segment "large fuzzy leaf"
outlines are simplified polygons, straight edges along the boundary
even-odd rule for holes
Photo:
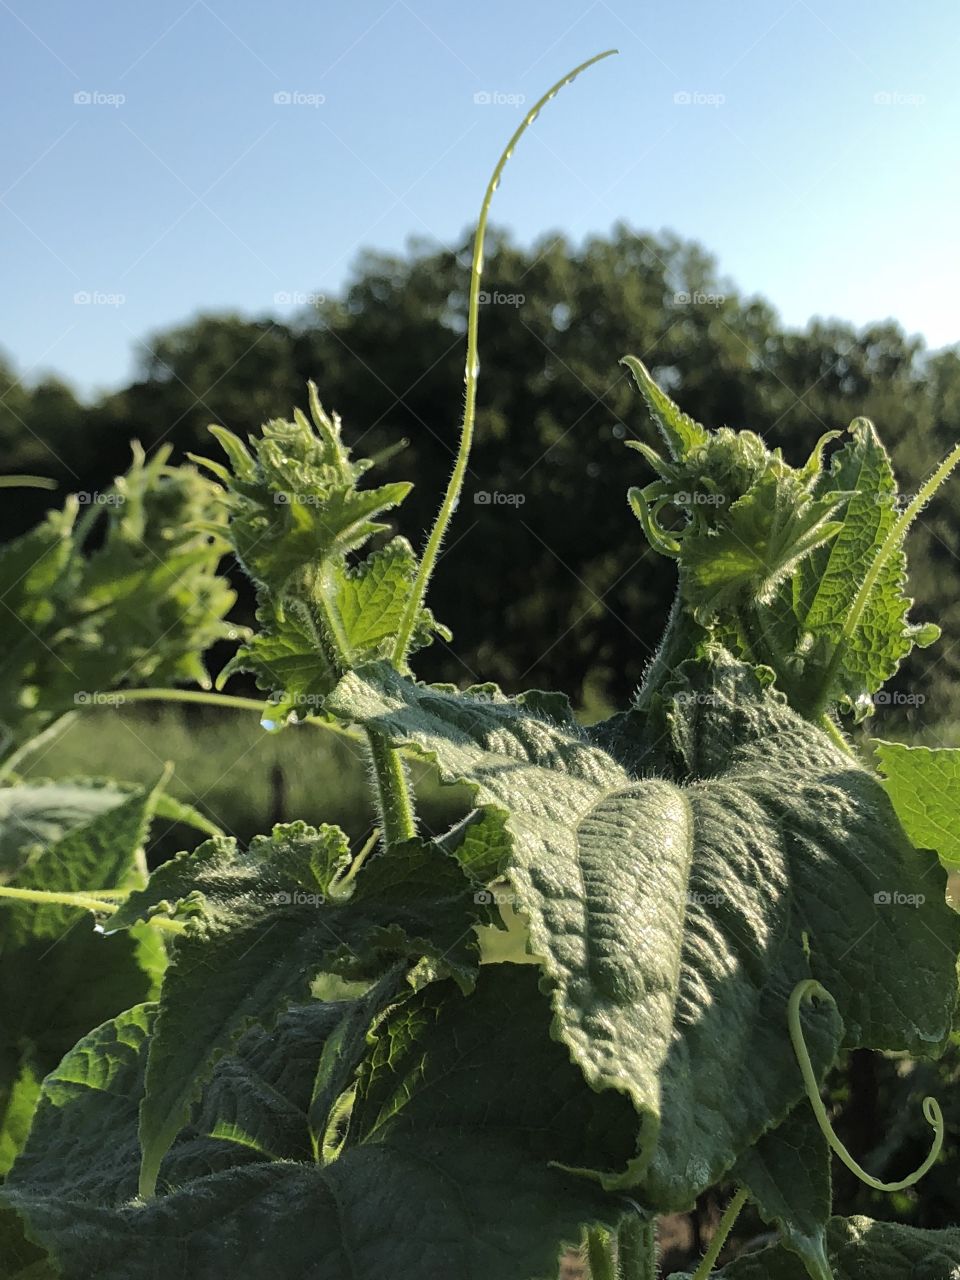
[[[664,777],[636,777],[569,720],[547,720],[521,699],[462,696],[412,683],[381,664],[346,676],[330,702],[332,709],[434,759],[445,782],[469,782],[479,803],[503,811],[513,843],[506,870],[519,908],[529,920],[530,945],[550,980],[558,1030],[593,1088],[626,1092],[642,1117],[641,1155],[632,1173],[658,1208],[685,1208],[800,1098],[803,1089],[785,1031],[787,1000],[794,985],[810,972],[830,986],[847,1029],[846,1042],[936,1055],[948,1038],[956,995],[954,965],[959,922],[929,890],[928,866],[905,840],[878,781],[757,683],[749,671],[718,655],[713,665],[691,666],[674,703],[673,734],[687,780],[680,786]],[[807,1028],[821,1072],[831,1063],[842,1034],[830,1008],[820,1008]],[[930,895],[922,907],[905,911],[874,902],[874,895],[893,885]]]
[[[919,847],[935,851],[946,868],[951,871],[960,871],[960,749],[914,747],[877,740],[874,744],[879,769],[885,778],[885,788],[908,836]]]
[[[831,1153],[808,1104],[803,1101],[784,1121],[762,1137],[758,1143],[740,1158],[734,1172],[734,1180],[745,1186],[762,1217],[779,1229],[785,1247],[802,1259],[812,1280],[833,1280],[827,1258],[826,1232],[832,1206]]]
[[[186,1134],[163,1164],[176,1189],[147,1206],[129,1206],[129,1144],[133,1136],[149,1010],[135,1011],[88,1038],[49,1085],[34,1134],[5,1194],[5,1203],[22,1213],[32,1237],[50,1249],[68,1280],[165,1279],[178,1271],[211,1278],[233,1270],[257,1280],[393,1280],[398,1275],[434,1280],[467,1275],[473,1280],[552,1280],[561,1242],[575,1242],[587,1221],[617,1222],[625,1207],[590,1182],[550,1167],[550,1159],[596,1165],[623,1159],[631,1147],[628,1103],[587,1091],[564,1049],[549,1037],[550,1011],[530,970],[496,965],[484,972],[475,996],[465,997],[450,981],[407,995],[373,1027],[370,1063],[360,1077],[348,1149],[325,1167],[279,1159],[199,1177]],[[278,1074],[301,1010],[291,1010],[271,1059],[270,1093],[302,1101],[307,1072]],[[244,1126],[262,1132],[277,1102],[262,1090],[244,1100]],[[199,1109],[210,1128],[231,1057],[221,1063]],[[299,1035],[308,1056],[323,1054],[322,1034],[310,1045]],[[525,1086],[531,1069],[542,1085],[532,1098]],[[87,1170],[79,1185],[69,1182],[72,1167]],[[262,1059],[268,1048],[261,1043],[247,1056]],[[357,1005],[349,1002],[340,1015],[348,1020]],[[109,1130],[113,1161],[101,1138]],[[323,1006],[325,1018],[335,1018],[337,1007]]]
[[[584,1181],[518,1160],[514,1147],[493,1137],[447,1132],[415,1144],[373,1145],[352,1149],[327,1167],[278,1162],[224,1172],[187,1186],[146,1206],[112,1210],[67,1199],[34,1199],[27,1193],[0,1194],[28,1218],[31,1236],[56,1253],[63,1280],[169,1280],[172,1275],[196,1276],[198,1280],[236,1274],[248,1280],[395,1280],[399,1276],[430,1280],[467,1276],[474,1280],[553,1280],[561,1242],[577,1243],[584,1222],[615,1223],[623,1211]]]
[[[486,908],[474,902],[474,887],[453,859],[434,846],[415,839],[368,863],[349,893],[339,883],[349,860],[349,843],[339,827],[277,826],[271,837],[257,837],[245,852],[232,839],[217,838],[159,868],[144,891],[131,895],[111,923],[120,928],[179,902],[187,927],[173,944],[170,966],[162,988],[156,1032],[151,1046],[141,1124],[144,1192],[152,1191],[162,1157],[188,1118],[190,1108],[217,1059],[251,1023],[270,1024],[286,1003],[304,999],[321,969],[363,979],[375,976],[392,957],[429,958],[471,983],[476,961],[475,921],[486,918]]]
[[[834,1280],[955,1280],[960,1274],[960,1229],[926,1230],[858,1217],[847,1219],[837,1217],[831,1220],[828,1232],[829,1259]],[[800,1260],[780,1246],[745,1255],[714,1274],[714,1280],[809,1280],[809,1274]],[[690,1280],[690,1276],[675,1273],[671,1280]]]

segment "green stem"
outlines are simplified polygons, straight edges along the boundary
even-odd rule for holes
[[[595,1227],[587,1230],[587,1256],[592,1280],[617,1280],[613,1248],[613,1236],[603,1228]]]
[[[161,701],[215,706],[257,711],[261,717],[271,704],[261,700],[212,692],[187,690],[175,688],[139,688],[122,691],[115,696],[124,703],[142,701]],[[355,742],[364,740],[360,733],[341,724],[337,721],[319,716],[306,716],[301,722],[344,736]]]
[[[589,67],[617,51],[608,50],[582,63],[556,83],[537,101],[518,126],[500,157],[486,188],[475,233],[469,293],[465,379],[465,404],[458,452],[442,504],[419,565],[417,575],[401,620],[392,657],[393,666],[403,669],[413,633],[447,528],[460,495],[469,458],[474,428],[479,367],[478,350],[479,300],[485,237],[490,207],[504,170],[520,138],[537,117],[541,109],[568,84]]]
[[[47,490],[54,490],[58,487],[56,481],[45,477],[26,474],[22,475],[8,475],[0,476],[0,488],[27,488]]]
[[[23,889],[0,885],[0,898],[46,906],[66,906],[91,912],[100,915],[111,916],[118,910],[118,903],[81,892],[53,891],[34,889]],[[144,922],[166,932],[181,933],[185,927],[182,922],[164,916],[155,916]],[[118,891],[103,891],[112,897]]]
[[[657,1280],[658,1269],[656,1231],[656,1223],[637,1215],[625,1219],[618,1229],[618,1280]]]
[[[693,1280],[707,1280],[720,1253],[747,1198],[746,1188],[741,1188],[733,1197],[722,1217],[719,1225],[701,1262],[693,1276]]]
[[[923,485],[915,497],[891,527],[866,573],[844,622],[841,633],[828,665],[820,695],[810,718],[817,719],[828,703],[835,678],[847,644],[861,621],[867,603],[881,573],[902,542],[918,514],[936,492],[960,461],[960,445],[957,445],[945,458]]]
[[[416,825],[409,781],[403,761],[400,755],[379,732],[371,729],[366,731],[376,780],[378,805],[385,845],[388,849],[398,843],[413,838],[416,832]]]
[[[697,633],[702,631],[681,602],[681,594],[678,588],[660,645],[645,674],[642,686],[634,703],[635,709],[646,710],[654,696],[683,660],[692,656],[696,649]]]
[[[402,758],[383,735],[372,729],[362,730],[368,744],[375,780],[377,807],[385,848],[389,849],[399,842],[413,838],[416,831],[415,811],[411,786]],[[336,664],[340,672],[350,671],[355,665],[355,658],[341,617],[321,584],[315,595],[327,639],[333,651]]]
[[[855,758],[855,753],[853,749],[843,736],[839,728],[828,713],[824,712],[820,718],[820,724],[823,729],[839,748],[847,755]]]
[[[922,1108],[924,1117],[934,1130],[934,1139],[928,1156],[916,1171],[904,1179],[890,1183],[885,1183],[871,1176],[854,1160],[833,1129],[820,1095],[820,1087],[805,1043],[800,1017],[800,1004],[818,997],[834,1003],[831,994],[816,980],[808,979],[797,984],[792,993],[788,1005],[788,1024],[792,1043],[801,1071],[807,1095],[822,1133],[830,1147],[842,1162],[855,1176],[872,1189],[885,1192],[894,1192],[911,1187],[927,1173],[939,1156],[944,1141],[944,1124],[941,1109],[933,1096],[924,1098]]]
[[[15,749],[7,758],[0,767],[0,784],[4,783],[16,770],[19,765],[29,756],[64,730],[75,718],[75,712],[67,712],[59,717],[38,733]]]

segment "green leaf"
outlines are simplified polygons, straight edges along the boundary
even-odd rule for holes
[[[70,831],[121,805],[135,789],[112,781],[93,779],[63,779],[58,781],[19,784],[0,788],[0,884],[5,884],[45,847],[52,845]]]
[[[833,458],[830,471],[821,475],[816,490],[817,498],[824,501],[837,494],[849,495],[840,511],[843,526],[829,548],[822,548],[802,564],[793,590],[800,634],[809,636],[824,656],[810,674],[811,681],[829,678],[829,687],[815,690],[821,700],[841,697],[863,715],[870,709],[868,699],[892,677],[916,643],[930,644],[937,634],[910,624],[907,617],[913,601],[904,594],[907,568],[902,540],[882,566],[859,621],[850,635],[843,636],[843,628],[858,590],[898,517],[900,499],[889,458],[870,420],[858,417],[849,428],[851,438]]]
[[[7,1183],[10,1188],[26,1188],[34,1197],[74,1198],[105,1206],[120,1206],[136,1196],[140,1151],[137,1128],[149,1047],[156,1019],[156,1005],[146,1004],[134,1007],[86,1035],[45,1080],[32,1131]],[[242,1036],[232,1052],[220,1058],[186,1129],[163,1159],[161,1184],[175,1187],[213,1173],[259,1161],[312,1158],[308,1119],[317,1066],[325,1045],[341,1023],[351,1018],[359,1002],[327,1003],[311,1001],[282,1013],[269,1033],[255,1026]]]
[[[151,1046],[141,1124],[144,1192],[150,1194],[164,1153],[185,1123],[191,1106],[217,1058],[254,1022],[269,1026],[285,1005],[308,996],[312,980],[323,970],[355,978],[373,978],[398,955],[415,961],[425,956],[441,963],[466,986],[471,985],[478,955],[473,923],[487,915],[484,906],[473,903],[473,887],[453,859],[431,845],[415,839],[369,861],[348,890],[339,884],[350,857],[347,837],[336,827],[312,828],[299,823],[275,827],[272,837],[257,837],[245,852],[232,839],[216,838],[160,867],[144,890],[130,896],[110,923],[121,928],[181,902],[187,929],[176,938],[161,995],[156,1034]]]
[[[835,1280],[952,1280],[960,1273],[960,1229],[927,1230],[859,1217],[848,1218],[831,1218],[828,1233],[829,1259]],[[715,1273],[714,1280],[808,1280],[808,1273],[800,1260],[779,1246],[744,1255]],[[690,1276],[676,1273],[672,1280],[691,1280]]]
[[[657,384],[641,361],[634,356],[626,356],[621,361],[632,373],[652,419],[659,428],[675,460],[684,460],[692,450],[707,443],[711,433],[684,413],[678,407]]]
[[[119,1184],[95,1199],[81,1198],[66,1185],[70,1173],[58,1155],[63,1133],[47,1105],[32,1140],[48,1174],[24,1161],[0,1199],[23,1214],[32,1236],[52,1250],[68,1280],[96,1274],[99,1280],[163,1280],[185,1268],[190,1275],[238,1274],[280,1280],[390,1280],[399,1275],[431,1280],[470,1275],[471,1280],[529,1280],[554,1276],[561,1243],[578,1241],[583,1223],[616,1224],[625,1206],[589,1182],[549,1166],[555,1154],[575,1164],[621,1158],[630,1145],[629,1107],[623,1100],[586,1091],[564,1048],[549,1037],[550,1011],[531,972],[497,965],[483,973],[475,996],[466,997],[449,981],[409,996],[389,1010],[373,1031],[373,1060],[360,1085],[350,1132],[360,1141],[324,1167],[278,1160],[200,1177],[187,1175],[171,1193],[145,1206],[125,1205]],[[126,1058],[128,1115],[113,1114],[111,1100],[89,1089],[66,1100],[84,1134],[72,1153],[79,1164],[108,1128],[124,1150],[134,1128],[128,1110],[136,1102],[135,1071]],[[543,1085],[533,1098],[524,1086],[531,1066]],[[77,1053],[77,1066],[94,1064]],[[303,1088],[303,1072],[292,1092]]]
[[[816,1280],[833,1280],[826,1253],[826,1233],[832,1202],[830,1151],[808,1104],[802,1101],[781,1124],[762,1136],[758,1143],[742,1156],[735,1167],[733,1180],[745,1186],[763,1219],[779,1228],[784,1246],[803,1260],[809,1276]]]
[[[95,931],[93,916],[74,907],[30,903],[0,898],[0,1147],[5,1165],[22,1143],[29,1101],[36,1098],[35,1085],[88,1029],[154,993],[165,963],[163,945],[155,930],[141,927],[126,935],[107,937]],[[0,868],[8,887],[53,891],[86,892],[138,883],[140,852],[156,799],[156,789],[75,782],[0,789]]]
[[[673,726],[684,786],[667,780],[665,760],[647,764],[659,777],[636,777],[574,725],[541,719],[520,700],[460,696],[412,683],[382,664],[346,676],[329,703],[336,714],[363,724],[435,761],[445,782],[469,782],[479,803],[503,812],[513,844],[506,871],[519,910],[528,918],[530,943],[551,983],[557,1030],[593,1087],[627,1093],[642,1122],[641,1162],[632,1172],[658,1209],[685,1208],[800,1099],[803,1087],[784,1032],[788,994],[809,971],[830,985],[847,1028],[846,1042],[936,1055],[947,1041],[955,999],[956,918],[929,891],[926,866],[901,833],[879,784],[818,730],[763,690],[751,671],[718,654],[713,664],[686,668],[687,691],[674,699]],[[841,1030],[830,1009],[820,1009],[808,1030],[821,1071],[831,1064]],[[891,885],[908,894],[927,890],[928,901],[909,912],[877,904],[873,896]]]
[[[770,470],[743,496],[736,500],[723,512],[716,528],[699,531],[684,540],[682,554],[682,592],[692,605],[699,620],[707,621],[723,607],[745,597],[764,602],[771,598],[779,584],[793,573],[802,559],[834,537],[842,526],[832,518],[838,504],[837,498],[811,499],[774,468]]]
[[[237,634],[223,620],[234,601],[234,593],[217,571],[224,549],[219,489],[189,467],[168,467],[169,448],[160,450],[148,459],[136,444],[131,469],[78,520],[79,502],[69,498],[62,512],[51,514],[35,531],[0,551],[0,591],[6,607],[4,655],[0,659],[0,691],[4,724],[15,745],[38,733],[59,716],[122,684],[208,682],[201,655],[214,641]],[[94,550],[86,544],[97,521],[103,525]]]
[[[500,964],[483,967],[475,994],[465,995],[450,983],[434,983],[388,1011],[371,1033],[375,1048],[363,1063],[349,1133],[349,1143],[394,1143],[404,1137],[413,1145],[436,1132],[451,1130],[481,1134],[498,1130],[509,1134],[522,1158],[609,1173],[627,1166],[634,1156],[636,1127],[628,1100],[618,1093],[597,1093],[583,1088],[582,1079],[565,1049],[552,1038],[550,1002],[539,990],[539,975],[531,967]]]
[[[232,462],[234,473],[228,480],[229,537],[239,559],[257,586],[259,632],[222,672],[221,681],[235,670],[252,671],[260,688],[269,693],[283,713],[305,706],[317,711],[343,669],[390,653],[417,573],[417,559],[405,539],[395,538],[357,563],[348,557],[389,526],[377,519],[403,501],[412,486],[393,483],[369,490],[357,486],[372,462],[353,459],[341,439],[339,417],[325,413],[310,384],[312,423],[298,410],[293,422],[270,420],[248,448],[228,432],[214,429]],[[414,627],[413,649],[429,644],[436,634],[449,639],[449,633],[423,608]]]
[[[394,1280],[399,1276],[436,1280],[469,1275],[472,1280],[545,1280],[554,1275],[561,1242],[577,1243],[583,1222],[615,1223],[622,1211],[581,1180],[518,1161],[511,1146],[495,1137],[443,1134],[418,1144],[374,1145],[350,1150],[327,1168],[280,1162],[219,1173],[145,1206],[113,1210],[70,1199],[34,1199],[25,1193],[0,1193],[29,1220],[31,1234],[55,1252],[65,1280],[131,1280],[169,1280],[170,1275],[214,1276],[236,1274],[251,1280]]]
[[[936,852],[943,866],[949,871],[960,871],[960,749],[913,747],[874,739],[878,767],[885,780],[884,785],[904,830],[916,846]]]

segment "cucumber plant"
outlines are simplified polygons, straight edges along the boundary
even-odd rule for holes
[[[249,443],[218,429],[226,460],[207,464],[222,487],[227,539],[258,590],[258,626],[230,667],[252,672],[279,718],[304,704],[365,744],[379,836],[357,848],[339,827],[284,823],[244,848],[221,835],[175,857],[97,918],[108,938],[154,921],[171,932],[170,960],[157,1001],[138,1004],[85,1036],[44,1082],[33,1126],[0,1195],[0,1234],[13,1276],[161,1280],[173,1275],[256,1278],[542,1280],[555,1274],[560,1245],[584,1240],[594,1280],[655,1280],[657,1216],[689,1208],[708,1188],[731,1189],[727,1211],[694,1277],[948,1277],[960,1273],[960,1234],[831,1217],[832,1156],[882,1191],[910,1188],[940,1156],[945,1127],[937,1100],[922,1103],[932,1142],[922,1166],[888,1184],[871,1177],[837,1139],[819,1093],[843,1051],[857,1047],[934,1060],[950,1042],[956,1011],[960,920],[944,898],[959,806],[956,760],[884,747],[881,775],[847,735],[914,645],[932,643],[936,629],[909,621],[903,544],[913,519],[960,458],[956,449],[902,513],[889,460],[872,425],[859,418],[827,458],[828,437],[796,468],[751,431],[709,430],[684,415],[636,358],[626,358],[662,443],[635,442],[656,477],[629,490],[629,503],[654,549],[677,560],[678,590],[663,642],[631,704],[601,724],[582,726],[562,694],[418,683],[410,664],[443,628],[426,607],[427,590],[467,469],[476,400],[480,271],[487,212],[506,160],[538,109],[589,62],[545,94],[517,130],[490,180],[478,225],[470,290],[463,433],[453,473],[421,556],[402,537],[380,539],[409,486],[365,484],[370,462],[356,459],[312,386],[307,413],[269,422]],[[414,756],[469,792],[473,807],[439,836],[421,831],[406,763]],[[712,1271],[738,1211],[750,1201],[779,1242]]]

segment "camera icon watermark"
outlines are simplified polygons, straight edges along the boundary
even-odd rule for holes
[[[118,707],[124,705],[126,698],[122,692],[78,691],[73,695],[73,701],[76,706],[101,706]]]
[[[682,90],[673,93],[673,101],[675,105],[707,106],[716,108],[725,104],[726,96],[721,93],[709,93],[701,91]]]
[[[104,306],[119,307],[124,305],[127,299],[125,294],[95,290],[91,291],[81,290],[73,294],[73,305],[92,306]]]
[[[523,293],[506,292],[497,290],[491,291],[479,291],[478,296],[478,304],[483,305],[491,305],[510,306],[518,308],[524,305],[526,299]]]
[[[510,93],[497,90],[487,90],[474,93],[473,104],[483,106],[490,105],[515,107],[524,105],[526,101],[526,95],[521,93]]]
[[[917,893],[905,893],[895,890],[882,890],[874,893],[873,898],[875,905],[882,906],[892,905],[897,906],[908,906],[916,908],[922,906],[926,900],[926,895]]]
[[[274,293],[273,298],[274,305],[319,306],[326,302],[326,295],[321,293],[298,291],[279,291]]]
[[[498,491],[489,491],[481,490],[474,493],[473,500],[475,505],[513,506],[518,508],[525,504],[526,498],[523,493],[509,493]]]
[[[872,101],[877,106],[893,106],[918,107],[924,105],[927,100],[926,95],[919,93],[907,93],[897,90],[887,90],[874,93]]]
[[[74,495],[79,505],[84,506],[99,506],[120,507],[125,503],[126,497],[122,494],[115,491],[107,491],[103,492],[97,491],[80,491]]]
[[[283,106],[303,106],[317,108],[325,104],[327,99],[325,94],[316,92],[307,92],[299,90],[276,91],[272,97],[274,105]]]
[[[918,707],[924,705],[927,697],[921,693],[913,693],[897,690],[880,690],[871,696],[868,700],[875,708],[882,707]]]
[[[673,296],[673,305],[680,306],[690,305],[722,307],[726,301],[726,295],[698,290],[693,291],[676,291]]]
[[[116,109],[123,105],[127,100],[126,95],[122,93],[110,93],[97,90],[77,91],[73,93],[73,104],[79,106],[107,106]]]
[[[473,895],[474,904],[483,905],[512,906],[516,901],[516,894],[508,891],[484,889],[476,891]]]
[[[279,906],[323,906],[327,900],[324,894],[295,889],[291,891],[278,891],[271,896],[273,904]]]

